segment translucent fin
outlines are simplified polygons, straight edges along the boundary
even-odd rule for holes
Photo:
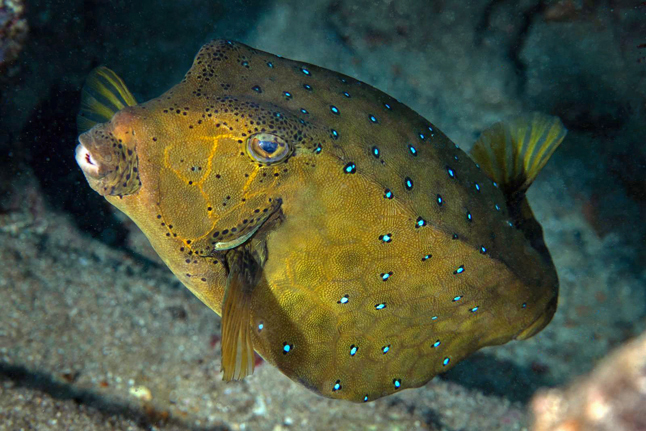
[[[251,336],[251,295],[256,277],[254,273],[254,263],[249,255],[243,251],[232,250],[233,257],[229,261],[229,272],[222,310],[222,362],[223,380],[228,381],[242,379],[247,376],[253,374],[255,359]]]
[[[92,71],[86,80],[82,93],[81,107],[77,119],[77,125],[79,134],[88,130],[98,123],[104,123],[110,120],[115,113],[127,106],[133,106],[137,104],[135,99],[128,89],[123,81],[116,73],[109,69],[103,66],[97,68]]]
[[[522,116],[507,122],[499,122],[484,131],[470,152],[472,158],[493,181],[497,182],[508,196],[526,191],[557,148],[563,140],[567,132],[559,118],[538,113],[534,113],[527,116]]]

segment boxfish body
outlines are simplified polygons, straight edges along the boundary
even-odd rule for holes
[[[390,96],[351,77],[302,62],[289,60],[230,41],[215,41],[203,46],[182,82],[155,99],[138,104],[119,77],[107,68],[99,68],[88,78],[79,119],[80,136],[75,156],[91,187],[136,222],[170,270],[201,300],[222,317],[222,369],[225,380],[240,379],[253,372],[254,350],[289,377],[323,396],[360,402],[371,401],[406,388],[419,387],[480,348],[532,336],[549,323],[556,309],[559,279],[524,193],[566,134],[559,119],[533,114],[495,125],[483,133],[468,156],[433,124]]]

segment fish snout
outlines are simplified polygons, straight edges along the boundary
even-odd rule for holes
[[[141,184],[138,172],[138,160],[133,141],[134,131],[115,135],[113,123],[98,124],[90,130],[80,135],[78,139],[78,144],[75,151],[75,160],[83,172],[91,188],[101,195],[118,195],[122,196],[135,193],[140,188]]]
[[[112,154],[101,151],[95,139],[88,132],[79,135],[78,144],[75,151],[75,158],[77,163],[85,175],[94,179],[99,179],[106,175],[109,170],[108,165],[112,158]]]

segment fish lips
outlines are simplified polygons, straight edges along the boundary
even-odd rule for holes
[[[90,131],[79,135],[79,143],[76,148],[75,153],[75,158],[78,165],[86,176],[95,180],[99,180],[111,172],[110,165],[113,155],[100,150],[95,139],[90,135]]]

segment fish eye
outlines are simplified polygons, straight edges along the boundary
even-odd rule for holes
[[[264,163],[274,163],[284,160],[290,153],[290,148],[286,141],[276,135],[268,133],[259,133],[249,137],[247,141],[247,151],[250,156],[257,161]]]

